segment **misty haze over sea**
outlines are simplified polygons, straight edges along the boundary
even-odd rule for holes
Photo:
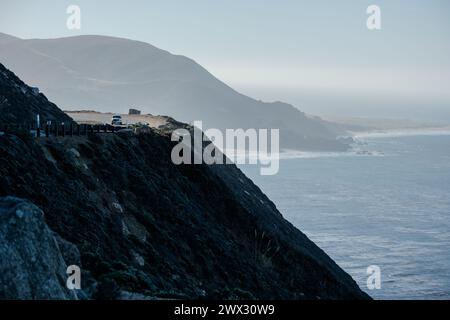
[[[279,174],[274,176],[260,176],[254,166],[241,166],[244,171],[274,202],[287,219],[302,230],[354,278],[362,289],[375,298],[388,299],[450,299],[450,192],[450,131],[445,135],[411,135],[407,136],[385,135],[361,138],[362,144],[356,148],[369,152],[335,154],[319,153],[307,154],[303,157],[282,157]],[[377,265],[381,268],[382,286],[380,290],[366,290],[366,268],[370,265]]]
[[[237,84],[233,86],[240,91],[250,96],[266,101],[272,101],[282,97],[283,101],[288,101],[302,110],[307,113],[319,116],[331,120],[343,120],[344,122],[352,118],[360,118],[379,119],[378,124],[384,125],[384,120],[401,121],[409,121],[413,122],[417,125],[425,125],[446,126],[450,124],[450,101],[444,99],[440,96],[426,96],[416,97],[407,95],[389,94],[377,94],[373,92],[367,92],[363,93],[312,88],[283,88]]]

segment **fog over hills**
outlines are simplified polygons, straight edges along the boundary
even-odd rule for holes
[[[280,128],[281,148],[288,148],[314,150],[345,150],[347,146],[336,140],[336,136],[344,133],[338,126],[332,125],[317,118],[309,117],[291,105],[280,102],[269,103],[255,100],[237,92],[216,78],[193,60],[183,56],[175,55],[143,42],[103,36],[82,36],[54,39],[36,39],[24,40],[0,33],[0,61],[30,85],[39,87],[49,98],[62,108],[67,110],[90,109],[106,112],[125,112],[131,107],[140,109],[145,113],[168,115],[185,122],[202,119],[204,127],[227,128]]]

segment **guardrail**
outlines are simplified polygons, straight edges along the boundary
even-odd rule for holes
[[[78,124],[73,122],[68,124],[62,123],[45,123],[42,127],[35,124],[0,124],[0,133],[5,134],[11,133],[28,132],[37,138],[46,137],[61,137],[86,136],[91,134],[110,133],[115,133],[125,127],[114,126],[107,124]]]

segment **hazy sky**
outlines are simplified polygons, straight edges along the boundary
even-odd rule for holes
[[[450,0],[356,0],[302,1],[214,0],[166,1],[46,0],[0,0],[0,31],[25,38],[44,38],[86,34],[100,34],[124,37],[145,41],[176,54],[190,56],[218,77],[239,90],[258,98],[291,102],[305,110],[321,114],[332,113],[337,107],[351,115],[357,115],[395,108],[402,110],[399,114],[430,108],[447,110],[450,117]],[[369,31],[366,26],[366,9],[373,3],[381,8],[382,30]],[[81,7],[81,30],[68,30],[66,26],[66,9],[71,3]]]

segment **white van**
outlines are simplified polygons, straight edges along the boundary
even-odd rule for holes
[[[121,115],[114,115],[112,116],[111,125],[116,126],[121,126],[123,125],[122,120],[122,119]]]

